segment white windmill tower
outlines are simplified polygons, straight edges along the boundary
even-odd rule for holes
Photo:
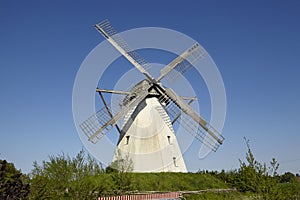
[[[161,70],[160,76],[155,79],[146,69],[151,66],[134,51],[133,51],[114,29],[106,19],[100,23],[95,25],[95,28],[137,69],[145,76],[145,79],[138,83],[128,91],[121,91],[96,89],[103,101],[104,107],[81,124],[80,127],[87,136],[89,141],[95,143],[108,133],[115,125],[120,135],[113,160],[119,163],[124,162],[125,157],[130,159],[133,165],[132,171],[137,172],[187,172],[186,167],[173,128],[173,124],[177,122],[191,134],[205,145],[215,151],[224,140],[223,136],[199,115],[189,104],[197,98],[182,97],[178,95],[170,88],[166,88],[161,84],[161,80],[166,77],[171,77],[175,69],[179,73],[185,73],[193,64],[206,56],[205,50],[197,43],[184,52]],[[110,108],[105,101],[102,94],[103,92],[119,94],[125,96],[120,103],[122,105],[116,114],[112,113]],[[123,119],[122,127],[120,129],[117,123]]]

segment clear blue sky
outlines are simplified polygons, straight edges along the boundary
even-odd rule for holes
[[[299,126],[300,100],[300,11],[300,1],[156,1],[126,1],[119,3],[112,1],[81,1],[77,3],[69,1],[0,1],[0,126],[0,158],[9,160],[25,172],[32,170],[32,162],[46,160],[48,155],[54,155],[63,152],[73,156],[82,148],[82,144],[76,132],[72,116],[72,91],[76,73],[87,54],[104,39],[94,29],[92,25],[106,18],[120,31],[138,27],[152,26],[170,28],[189,35],[205,47],[216,63],[222,75],[227,95],[227,115],[223,133],[226,138],[223,146],[215,153],[203,160],[197,160],[193,153],[188,153],[186,158],[189,170],[206,169],[230,170],[239,167],[238,158],[244,158],[246,146],[243,140],[244,136],[250,139],[254,154],[260,162],[269,162],[273,156],[280,162],[280,172],[289,171],[300,174],[300,130]]]

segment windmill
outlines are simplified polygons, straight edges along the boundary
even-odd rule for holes
[[[190,105],[193,101],[197,100],[196,97],[186,97],[180,96],[171,88],[167,88],[162,85],[161,81],[166,78],[173,80],[177,78],[178,74],[182,74],[192,68],[194,64],[207,56],[206,51],[197,43],[188,49],[167,65],[161,69],[159,78],[154,78],[147,70],[152,66],[131,49],[111,25],[107,19],[95,25],[95,27],[138,71],[144,75],[145,79],[135,84],[132,88],[127,91],[106,90],[98,88],[96,89],[104,105],[99,111],[80,124],[81,129],[92,143],[96,143],[103,137],[110,132],[115,126],[119,134],[119,138],[113,161],[121,164],[117,166],[123,166],[128,157],[133,165],[133,171],[138,172],[187,172],[186,167],[176,137],[173,127],[174,123],[179,123],[185,130],[209,148],[214,151],[223,143],[224,137],[212,126],[195,111]],[[108,93],[119,94],[123,96],[121,100],[116,104],[108,105],[103,97],[103,93]],[[116,106],[120,108],[114,114],[111,109]],[[122,126],[117,125],[122,120]]]

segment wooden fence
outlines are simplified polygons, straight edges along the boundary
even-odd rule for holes
[[[143,194],[125,195],[119,196],[115,196],[101,197],[97,199],[99,200],[146,200],[163,199],[179,199],[180,195],[181,196],[180,192],[169,192],[167,193],[157,193]]]
[[[226,189],[210,189],[194,191],[188,191],[168,192],[161,192],[151,191],[143,193],[133,194],[124,195],[118,196],[114,196],[100,197],[96,200],[144,200],[167,199],[180,199],[180,196],[181,198],[183,194],[198,194],[210,192],[215,193],[225,193],[232,192],[236,191],[236,188],[228,188]]]

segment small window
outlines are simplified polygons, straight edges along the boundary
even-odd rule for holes
[[[170,136],[167,136],[168,141],[169,145],[170,143],[171,145]]]
[[[175,167],[177,167],[176,161],[176,157],[173,157],[173,162]]]
[[[126,145],[128,145],[130,136],[126,136]]]

